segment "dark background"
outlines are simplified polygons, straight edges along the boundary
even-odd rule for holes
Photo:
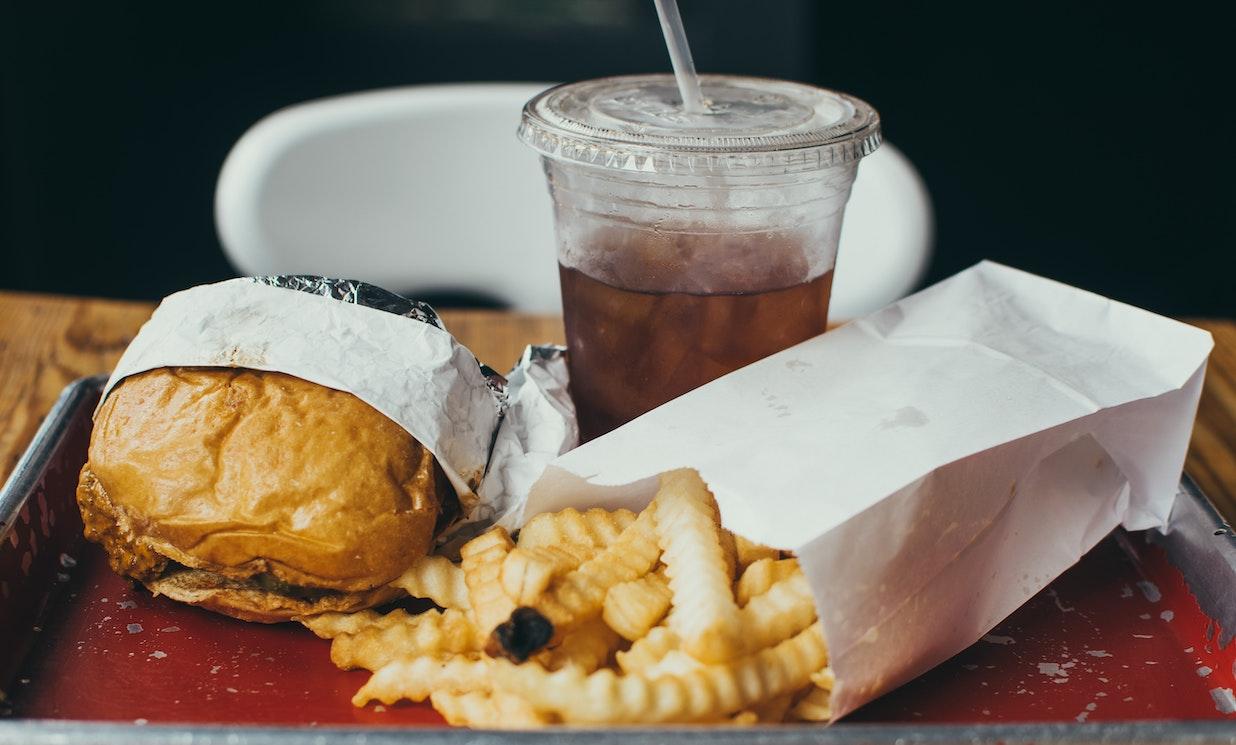
[[[1166,313],[1182,315],[1236,315],[1236,125],[1232,75],[1236,68],[1225,26],[1204,6],[1069,3],[820,3],[803,0],[680,0],[699,69],[797,79],[853,92],[881,110],[887,136],[920,167],[935,201],[938,235],[930,281],[989,257]],[[212,225],[214,179],[230,147],[251,124],[272,111],[307,99],[380,87],[433,82],[497,80],[562,80],[669,69],[651,0],[261,0],[250,2],[74,3],[0,1],[0,288],[154,299],[185,286],[232,276]]]

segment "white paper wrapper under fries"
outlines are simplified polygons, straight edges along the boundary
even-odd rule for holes
[[[1073,563],[1117,525],[1139,530],[1164,524],[1175,496],[1211,343],[1208,333],[1107,299],[995,264],[983,263],[888,308],[724,377],[556,460],[533,487],[524,514],[595,505],[639,509],[653,497],[659,474],[686,467],[697,469],[716,497],[724,526],[753,541],[797,552],[817,606],[833,670],[832,717],[840,717],[943,661],[979,638]]]

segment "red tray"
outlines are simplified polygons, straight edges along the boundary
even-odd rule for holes
[[[0,632],[8,642],[0,653],[0,687],[6,717],[0,721],[0,742],[121,742],[227,733],[228,741],[299,742],[326,727],[346,727],[334,734],[345,739],[397,736],[423,742],[461,742],[467,731],[439,729],[443,721],[425,705],[355,708],[348,701],[368,673],[339,671],[329,662],[329,643],[292,624],[271,626],[244,623],[149,595],[110,572],[100,549],[84,542],[73,494],[101,381],[87,378],[68,388],[0,495]],[[762,741],[880,741],[929,736],[929,740],[1072,740],[1236,737],[1236,644],[1236,540],[1202,496],[1185,481],[1168,533],[1114,534],[976,645],[831,728],[782,726],[728,733],[713,729],[640,730],[636,739],[722,741],[758,737]],[[536,740],[599,742],[608,735],[565,730]]]

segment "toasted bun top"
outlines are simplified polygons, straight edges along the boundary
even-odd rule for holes
[[[346,591],[366,590],[392,580],[429,549],[439,505],[439,490],[447,488],[429,452],[397,424],[352,395],[279,373],[232,369],[166,368],[131,376],[114,389],[97,413],[86,470],[93,478],[94,498],[79,501],[83,508],[115,513],[83,517],[123,525],[126,540],[188,566],[239,579],[266,572],[289,584]]]

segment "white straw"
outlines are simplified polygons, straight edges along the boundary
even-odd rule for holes
[[[676,0],[654,0],[683,104],[684,111],[688,113],[704,113],[705,109],[697,75]]]

